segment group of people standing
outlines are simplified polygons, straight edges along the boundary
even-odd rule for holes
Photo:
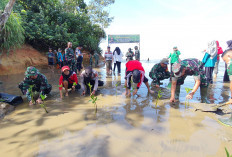
[[[119,47],[116,47],[114,51],[113,52],[110,50],[110,46],[108,46],[106,51],[105,52],[104,57],[104,61],[106,65],[106,70],[107,74],[111,74],[111,72],[112,70],[114,74],[115,72],[115,70],[117,66],[118,73],[121,74],[121,65],[123,54],[120,49]],[[135,54],[130,47],[128,50],[128,51],[125,56],[126,56],[126,61],[134,60],[133,59],[135,56],[135,60],[141,61],[140,60],[140,49],[139,51],[138,46],[133,47],[135,48]],[[114,62],[114,66],[112,69],[112,65]]]
[[[82,53],[82,46],[80,45],[76,47],[75,52],[72,48],[72,43],[70,42],[69,41],[67,47],[63,52],[59,47],[58,52],[55,49],[53,53],[51,48],[49,48],[48,57],[48,64],[54,73],[54,66],[56,63],[58,69],[61,68],[66,65],[70,67],[70,69],[78,73],[80,73],[81,69],[83,69],[83,55],[87,55],[84,53]],[[95,67],[97,67],[99,63],[99,56],[95,51],[93,57],[91,53],[87,54],[89,55],[89,64],[92,68],[93,58],[94,56],[95,63]]]

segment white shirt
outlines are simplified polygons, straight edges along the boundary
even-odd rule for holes
[[[114,58],[114,62],[115,64],[117,60],[117,62],[122,62],[122,59],[123,55],[121,51],[119,56],[115,50],[113,57]]]

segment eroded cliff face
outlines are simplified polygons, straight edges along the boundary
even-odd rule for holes
[[[29,45],[24,45],[20,48],[15,50],[11,50],[8,54],[4,53],[0,58],[1,62],[0,63],[0,75],[4,75],[15,74],[25,72],[27,66],[38,66],[47,65],[48,63],[47,57],[46,56],[42,54],[31,46]]]

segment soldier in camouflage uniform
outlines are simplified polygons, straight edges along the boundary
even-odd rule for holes
[[[127,56],[126,60],[129,61],[133,60],[134,54],[132,50],[130,49],[132,48],[129,48],[127,53],[126,54],[126,58]]]
[[[135,60],[141,61],[140,60],[140,51],[138,50],[138,46],[133,47],[135,48]]]
[[[229,103],[232,104],[232,40],[228,40],[230,41],[227,41],[228,48],[223,52],[222,57],[224,61],[227,65],[227,72],[229,76],[230,80],[230,88],[231,94],[230,98]]]
[[[19,87],[24,95],[25,93],[29,102],[29,105],[33,105],[32,99],[31,96],[31,92],[36,92],[34,91],[40,92],[40,96],[42,93],[43,95],[48,94],[49,94],[52,88],[53,87],[49,84],[48,83],[47,78],[42,74],[34,67],[30,66],[32,67],[28,67],[25,73],[26,76],[23,81],[19,84]],[[36,102],[40,104],[42,101],[40,97],[39,97]],[[29,90],[30,85],[31,86],[33,86],[32,91]]]
[[[160,63],[154,65],[149,74],[149,76],[152,80],[153,78],[152,84],[157,87],[158,87],[163,83],[160,83],[160,80],[162,80],[170,78],[170,71],[169,73],[167,65],[169,64],[169,60],[165,58],[161,60]]]
[[[193,96],[199,87],[200,85],[200,89],[201,97],[202,102],[207,102],[207,90],[208,84],[206,76],[205,77],[204,67],[201,61],[197,59],[193,58],[191,59],[187,59],[183,60],[179,63],[174,63],[172,67],[173,71],[171,75],[172,75],[172,79],[171,96],[170,100],[171,102],[175,102],[175,93],[178,98],[180,90],[180,85],[184,84],[184,81],[187,76],[193,76],[195,80],[195,84],[191,93],[186,96],[186,98],[191,99],[193,98]]]
[[[72,43],[70,42],[68,42],[68,46],[65,50],[65,55],[68,67],[69,66],[71,70],[72,71],[77,72],[76,61],[76,55],[75,55],[73,50],[72,47]]]

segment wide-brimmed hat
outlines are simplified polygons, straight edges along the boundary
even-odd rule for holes
[[[37,71],[39,70],[34,67],[30,66],[31,67],[27,67],[27,69],[25,73],[25,74],[28,78],[28,76],[33,76],[37,75],[39,71]]]
[[[182,73],[181,64],[179,63],[174,63],[172,66],[172,70],[174,74],[175,77],[181,77]]]
[[[163,58],[160,62],[160,63],[167,64],[165,65],[169,64],[169,60],[167,58]]]
[[[62,68],[62,72],[64,72],[65,70],[69,70],[71,69],[67,66],[63,66]]]

